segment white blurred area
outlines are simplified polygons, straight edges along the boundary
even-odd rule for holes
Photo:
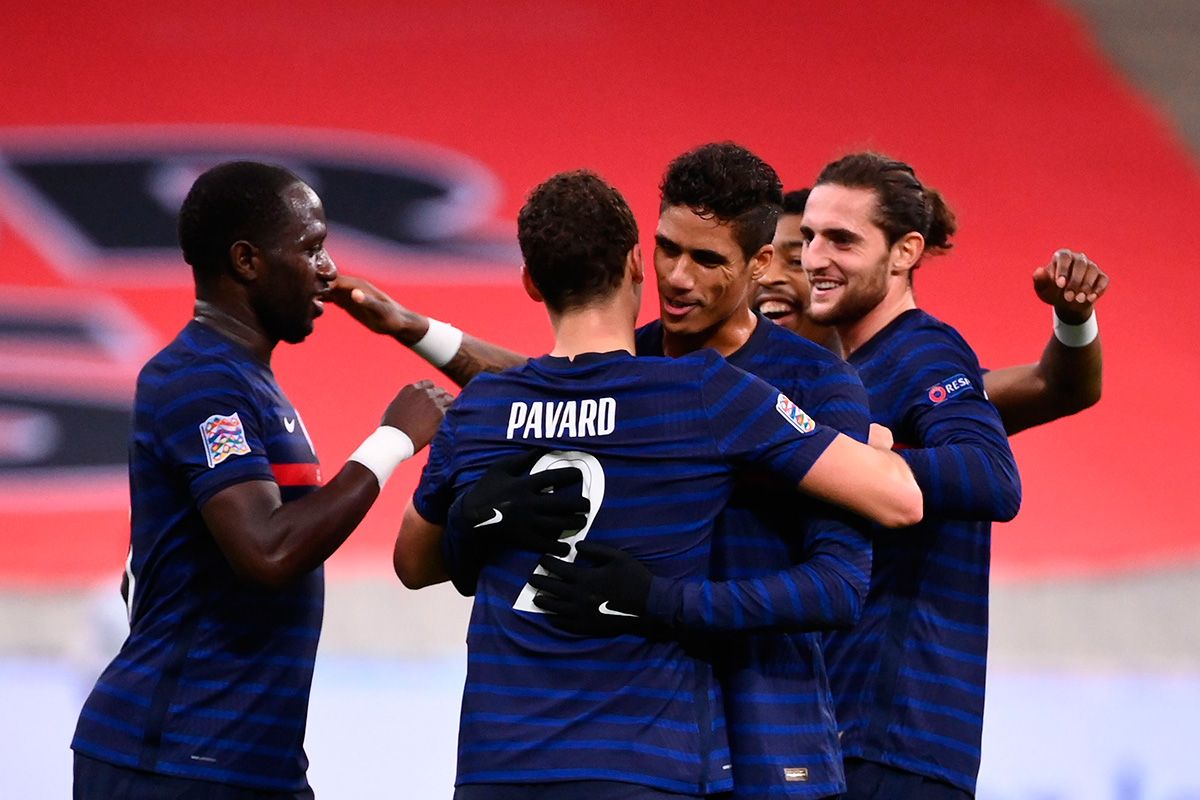
[[[1200,629],[1190,603],[1195,570],[1106,582],[1103,592],[1088,584],[1000,585],[993,601],[993,638],[979,800],[1200,800],[1200,776],[1194,767],[1200,732]],[[459,703],[465,670],[465,626],[470,603],[445,586],[410,593],[388,578],[361,576],[335,578],[329,583],[326,622],[313,688],[307,741],[311,781],[320,800],[396,797],[441,800],[452,796]],[[80,706],[95,677],[119,647],[127,626],[115,581],[65,600],[56,595],[1,598],[0,639],[9,642],[0,656],[0,751],[11,768],[0,771],[0,798],[70,798],[71,756],[68,747]],[[1171,608],[1186,622],[1182,627],[1161,625]],[[1137,626],[1137,619],[1160,621]]]

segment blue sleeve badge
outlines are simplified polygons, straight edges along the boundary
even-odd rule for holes
[[[928,398],[932,404],[937,405],[971,388],[972,384],[969,378],[962,373],[958,373],[945,380],[939,382],[928,389]]]
[[[780,393],[777,400],[776,409],[792,426],[802,434],[807,435],[813,432],[816,427],[815,421],[785,395]]]
[[[212,415],[200,425],[207,461],[210,468],[215,467],[231,456],[249,454],[251,450],[247,442],[244,427],[238,415],[235,411],[232,415]]]

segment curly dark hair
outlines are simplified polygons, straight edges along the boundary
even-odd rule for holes
[[[279,166],[247,161],[221,163],[200,175],[193,184],[181,206],[178,221],[178,237],[184,260],[192,266],[198,280],[215,276],[226,266],[232,245],[239,240],[261,243],[270,243],[288,219],[288,210],[282,198],[285,189],[303,181],[292,172]]]
[[[955,215],[937,190],[923,185],[910,165],[879,153],[861,152],[848,155],[826,166],[818,177],[816,184],[829,184],[874,191],[877,197],[875,223],[884,233],[889,247],[910,231],[919,233],[925,238],[925,253],[931,255],[943,254],[953,246],[950,240],[958,228]]]
[[[772,240],[783,200],[782,183],[772,167],[745,148],[732,142],[709,143],[679,156],[669,164],[660,185],[660,213],[672,206],[686,206],[702,217],[715,218],[730,225],[744,256],[748,259]]]
[[[782,208],[782,214],[793,215],[802,215],[804,211],[809,196],[811,192],[811,188],[806,187],[799,189],[786,192],[783,197]]]
[[[556,174],[533,189],[518,216],[518,238],[526,269],[548,307],[559,312],[584,305],[609,295],[624,278],[626,257],[638,242],[638,229],[630,208],[619,192],[592,171],[579,170]]]

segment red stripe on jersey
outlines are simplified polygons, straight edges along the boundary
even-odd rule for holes
[[[319,486],[321,482],[320,467],[318,463],[294,463],[292,464],[271,464],[272,470],[277,483],[281,486]]]

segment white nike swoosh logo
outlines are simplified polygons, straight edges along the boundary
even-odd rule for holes
[[[294,418],[290,419],[285,416],[283,419],[283,423],[286,430],[290,433],[294,432],[295,428],[296,421]]]
[[[599,613],[607,615],[631,617],[635,617],[638,615],[619,611],[611,608],[608,601],[603,601],[598,608]]]
[[[497,523],[503,520],[503,513],[498,509],[493,508],[494,513],[493,517],[483,522],[479,523],[473,527],[478,528]]]

